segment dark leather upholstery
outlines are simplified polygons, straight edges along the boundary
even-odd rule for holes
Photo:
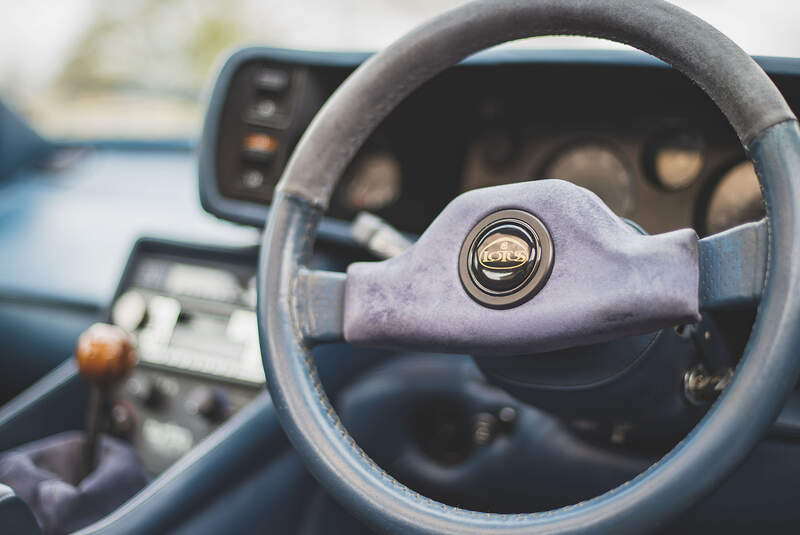
[[[800,168],[800,130],[779,92],[747,55],[717,31],[686,12],[662,1],[616,0],[477,1],[430,22],[371,59],[348,80],[322,110],[300,144],[279,186],[261,251],[259,294],[260,337],[268,384],[283,427],[313,473],[341,503],[379,530],[407,534],[440,533],[506,534],[537,533],[628,533],[652,530],[705,495],[748,454],[779,411],[800,370],[795,351],[800,341],[800,186],[791,174]],[[377,123],[407,94],[437,72],[474,51],[503,40],[544,33],[577,33],[614,38],[644,49],[675,65],[707,91],[727,116],[749,150],[763,184],[768,209],[770,244],[767,282],[752,337],[735,376],[719,400],[690,435],[671,452],[637,478],[604,495],[576,505],[544,513],[497,515],[462,510],[429,500],[397,482],[376,466],[352,440],[332,409],[317,378],[313,363],[293,323],[291,297],[296,267],[308,260],[318,219],[343,168]]]

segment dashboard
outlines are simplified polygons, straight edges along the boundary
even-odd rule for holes
[[[246,424],[247,407],[266,407],[253,308],[258,232],[209,217],[196,206],[195,160],[191,151],[111,146],[90,149],[67,170],[35,169],[4,184],[1,207],[6,220],[0,238],[11,262],[0,278],[0,311],[9,367],[1,382],[9,393],[52,365],[44,358],[61,359],[70,352],[78,333],[99,316],[134,331],[140,341],[140,363],[122,387],[117,433],[130,440],[153,477],[184,461],[172,474],[183,473],[191,450],[221,455],[237,441],[220,444],[212,439]],[[632,52],[489,51],[441,74],[400,105],[371,136],[342,177],[321,227],[313,268],[341,271],[352,261],[365,259],[365,251],[330,240],[332,230],[345,230],[359,211],[372,211],[405,232],[420,233],[453,197],[469,189],[545,177],[568,179],[597,193],[618,215],[631,219],[652,233],[689,226],[706,235],[763,215],[759,184],[733,131],[711,101],[681,75],[648,56]],[[322,103],[367,55],[300,52],[250,47],[234,54],[224,65],[212,89],[199,152],[200,194],[204,209],[219,218],[257,227],[264,223],[275,186],[298,140]],[[334,393],[339,375],[348,379],[385,356],[351,347],[332,349],[325,375]],[[800,60],[758,59],[797,112],[800,101]],[[797,399],[793,399],[775,427],[782,437],[798,438]],[[249,443],[257,432],[283,437],[277,422],[261,416],[246,429]],[[230,469],[204,469],[196,486],[217,484],[207,473],[232,475]],[[248,461],[241,473],[252,473],[251,459],[267,458],[262,450],[237,457]],[[74,399],[68,411],[81,427],[84,407]],[[736,335],[746,336],[752,317],[735,319]],[[790,478],[794,473],[764,453],[765,463]]]
[[[708,98],[676,72],[641,54],[612,54],[604,61],[579,55],[568,62],[559,54],[530,53],[505,55],[491,51],[466,62],[428,82],[387,117],[353,159],[334,192],[329,212],[319,231],[347,231],[348,223],[362,210],[375,213],[406,233],[421,233],[452,198],[467,190],[541,178],[562,178],[596,193],[614,212],[655,233],[688,226],[705,235],[764,216],[758,180],[730,126]],[[150,474],[159,475],[254,400],[265,387],[254,311],[257,246],[210,246],[143,238],[135,244],[109,307],[108,319],[134,333],[139,342],[141,362],[124,386],[114,433],[130,439]],[[251,47],[231,56],[213,87],[199,152],[200,194],[204,209],[221,218],[256,226],[263,225],[275,186],[298,140],[320,106],[366,56],[354,54],[301,53]],[[775,78],[790,103],[800,102],[800,68],[774,60]],[[335,258],[339,269],[364,252],[336,244]],[[329,239],[317,247],[334,245]]]
[[[328,215],[335,220],[349,221],[362,210],[375,213],[405,232],[421,233],[452,197],[471,189],[542,178],[563,178],[593,191],[618,215],[634,221],[651,234],[691,226],[702,236],[763,217],[764,210],[757,178],[729,124],[708,98],[679,73],[649,56],[634,52],[499,51],[484,52],[445,72],[423,86],[388,116],[354,158],[334,193]],[[234,54],[224,66],[214,88],[200,148],[201,195],[206,210],[229,219],[261,225],[274,188],[296,143],[322,103],[367,55],[293,52],[253,47]],[[793,107],[800,103],[800,68],[795,60],[760,59]]]

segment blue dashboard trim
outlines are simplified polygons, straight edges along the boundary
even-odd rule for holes
[[[0,273],[0,301],[34,301],[48,307],[54,302],[79,306],[83,309],[107,305],[112,295],[135,240],[146,235],[197,243],[223,245],[251,245],[257,243],[258,231],[222,221],[202,211],[197,201],[196,161],[192,153],[185,151],[123,150],[100,149],[85,151],[82,156],[63,169],[33,169],[22,172],[0,183],[0,240],[6,260]]]
[[[0,100],[0,180],[10,177],[16,172],[28,166],[48,153],[51,148],[50,143],[44,139],[19,115],[13,111],[4,103]]]
[[[113,139],[91,138],[83,140],[78,140],[66,138],[57,138],[48,140],[55,148],[64,149],[91,149],[125,151],[166,151],[189,152],[195,149],[196,142],[191,138],[181,138],[147,139],[127,138]]]

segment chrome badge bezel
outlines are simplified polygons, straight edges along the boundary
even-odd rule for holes
[[[551,236],[545,224],[535,216],[523,210],[507,209],[492,213],[478,222],[463,241],[459,256],[459,273],[462,285],[469,295],[480,304],[492,308],[510,308],[518,305],[533,297],[546,283],[551,272],[554,259],[554,249]],[[503,238],[507,241],[518,240],[525,243],[529,249],[527,259],[516,264],[512,261],[500,262],[481,262],[478,254],[486,248],[485,239],[500,228],[516,227],[519,231],[518,236]],[[520,279],[506,288],[487,279],[482,269],[504,271],[510,274],[509,280]],[[529,270],[526,274],[514,270]]]

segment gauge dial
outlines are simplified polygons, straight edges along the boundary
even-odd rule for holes
[[[765,211],[759,182],[753,166],[751,162],[745,161],[736,165],[726,172],[715,188],[711,195],[706,216],[706,229],[709,234],[713,234],[747,222],[757,221],[764,217]]]
[[[497,129],[489,132],[480,140],[480,145],[483,150],[483,159],[485,163],[490,169],[497,170],[501,170],[514,160],[514,157],[517,150],[517,141],[510,131]]]
[[[345,203],[351,211],[378,211],[394,203],[400,197],[402,181],[400,165],[396,158],[386,153],[377,153],[364,156],[355,163],[354,171],[352,177],[347,183],[344,190]]]
[[[676,191],[687,187],[694,183],[703,168],[704,160],[704,140],[699,134],[689,131],[677,130],[669,132],[657,140],[649,164],[657,184],[669,191]]]
[[[566,180],[588,189],[596,194],[618,215],[623,216],[629,214],[632,210],[634,205],[633,186],[633,178],[623,162],[611,149],[601,144],[591,142],[573,146],[558,154],[545,171],[544,178],[556,178]]]

